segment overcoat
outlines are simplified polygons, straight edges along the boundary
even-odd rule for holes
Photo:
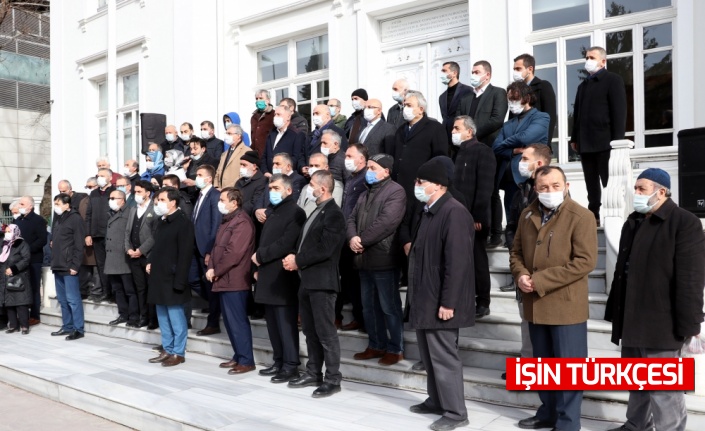
[[[30,262],[30,248],[27,242],[22,239],[17,239],[11,246],[10,253],[6,261],[0,264],[0,307],[11,307],[32,304],[33,298],[28,269]],[[13,291],[7,290],[7,280],[11,277],[19,277],[23,280],[24,289],[21,291]],[[7,268],[11,268],[13,275],[8,277],[5,272]]]
[[[148,303],[168,306],[185,304],[191,300],[191,290],[188,283],[188,275],[192,258],[194,253],[194,230],[192,221],[178,208],[175,212],[158,220],[154,236],[154,245],[146,263],[151,265],[148,283]]]

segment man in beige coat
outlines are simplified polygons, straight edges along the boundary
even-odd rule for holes
[[[240,157],[245,153],[251,149],[243,143],[243,131],[239,124],[231,124],[226,131],[226,137],[225,141],[231,141],[229,149],[221,155],[219,163],[214,180],[214,187],[219,190],[228,187],[233,187],[240,177]]]
[[[510,257],[511,272],[523,296],[524,316],[529,323],[529,330],[535,357],[552,358],[587,358],[588,275],[595,268],[597,260],[597,236],[592,213],[571,199],[568,193],[569,185],[562,170],[555,166],[544,166],[536,171],[536,190],[539,197],[521,213]],[[519,421],[518,426],[523,429],[551,428],[569,431],[580,430],[580,419],[582,391],[538,391],[542,403],[535,416]]]

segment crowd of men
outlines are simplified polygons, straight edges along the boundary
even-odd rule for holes
[[[428,117],[428,100],[401,78],[392,85],[394,105],[384,113],[383,103],[360,88],[351,93],[352,115],[343,116],[339,98],[313,107],[312,130],[289,97],[273,107],[268,91],[257,91],[248,135],[242,130],[238,113],[224,115],[225,140],[216,139],[214,123],[204,120],[197,135],[190,123],[166,127],[166,143],[149,143],[147,170],[141,175],[136,160],[125,162],[123,176],[114,172],[105,158],[98,159],[98,174],[87,181],[88,195],[73,191],[68,181],[61,181],[55,203],[52,264],[65,325],[51,335],[84,336],[80,292],[96,301],[115,298],[120,315],[109,324],[162,329],[162,344],[150,362],[173,366],[184,362],[193,291],[208,302],[206,326],[196,332],[200,337],[219,333],[221,315],[233,348],[233,358],[219,365],[233,375],[255,370],[249,317],[265,317],[273,352],[273,363],[258,373],[293,388],[315,386],[314,397],[327,397],[341,390],[339,330],[367,332],[369,345],[353,359],[391,366],[404,359],[404,323],[415,329],[421,361],[412,367],[428,373],[428,400],[410,408],[415,413],[442,415],[431,427],[444,431],[469,423],[464,401],[462,363],[458,351],[459,330],[490,314],[490,276],[487,248],[504,244],[511,249],[511,265],[522,323],[522,357],[587,357],[588,275],[596,266],[601,185],[606,185],[610,140],[623,139],[626,114],[624,85],[618,76],[606,70],[606,52],[594,46],[586,54],[588,76],[576,95],[573,149],[581,154],[588,190],[589,210],[571,199],[564,172],[551,164],[551,141],[557,119],[553,86],[535,76],[535,59],[527,53],[514,59],[514,81],[505,89],[492,86],[492,66],[484,60],[473,64],[469,85],[459,83],[460,68],[456,62],[444,63],[440,80],[449,87],[439,98],[441,119]],[[622,340],[624,357],[676,356],[680,339],[697,334],[702,317],[703,260],[705,242],[700,222],[670,201],[670,177],[659,169],[643,172],[635,189],[635,212],[627,222],[610,301],[607,318],[615,322],[614,340]],[[685,412],[681,394],[650,398],[647,392],[631,396],[625,429],[684,429]],[[520,429],[580,430],[581,391],[540,393],[542,405],[535,416],[518,422]],[[299,373],[299,324],[306,339],[308,358],[304,373]],[[659,297],[658,312],[645,317],[644,300]],[[342,307],[351,302],[353,321],[342,321]],[[645,288],[663,290],[648,296],[635,292]],[[408,286],[404,305],[401,300],[400,285]],[[677,408],[654,407],[664,402]]]

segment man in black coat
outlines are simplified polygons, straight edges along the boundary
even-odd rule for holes
[[[274,124],[275,128],[269,134],[266,141],[264,153],[260,165],[261,172],[267,177],[271,176],[273,167],[272,167],[274,155],[280,153],[286,153],[290,155],[293,161],[293,168],[296,170],[302,168],[306,163],[304,155],[304,148],[306,141],[306,135],[302,132],[297,130],[291,123],[291,114],[287,108],[279,105],[275,110]]]
[[[606,51],[600,47],[592,47],[587,50],[585,68],[589,74],[588,78],[582,81],[576,92],[573,115],[573,129],[570,141],[572,149],[580,154],[588,196],[588,208],[595,216],[597,225],[600,226],[600,213],[602,188],[607,186],[609,174],[609,161],[611,149],[610,141],[624,139],[625,134],[627,113],[626,91],[623,79],[615,73],[606,70]]]
[[[551,145],[557,120],[556,107],[556,99],[555,92],[550,82],[542,80],[534,75],[535,71],[535,58],[529,54],[522,54],[514,59],[513,78],[516,81],[524,81],[532,90],[536,98],[535,104],[532,106],[539,111],[549,114],[550,120],[548,132],[548,145]],[[514,114],[510,112],[509,119],[515,118]]]
[[[109,216],[109,201],[110,193],[116,189],[111,185],[112,171],[108,169],[100,169],[96,177],[98,188],[91,191],[85,219],[85,234],[86,232],[85,245],[88,247],[93,246],[98,272],[100,278],[101,286],[93,289],[90,299],[95,302],[99,302],[110,298],[112,294],[108,278],[104,271],[106,256],[106,251],[105,238],[107,231],[107,223]]]
[[[388,111],[386,121],[391,124],[397,129],[406,122],[403,116],[404,99],[409,89],[409,85],[407,80],[402,78],[395,81],[392,86],[392,99],[396,102]]]
[[[605,320],[612,322],[612,342],[622,346],[621,357],[626,358],[678,358],[685,339],[700,334],[703,320],[703,286],[705,282],[705,238],[701,222],[695,215],[679,207],[670,198],[670,175],[661,169],[649,168],[640,174],[635,184],[634,210],[623,225],[614,277],[606,308]],[[687,415],[683,391],[630,391],[626,423],[616,430],[685,430]]]
[[[290,195],[295,202],[299,199],[300,194],[303,189],[307,187],[307,183],[304,177],[297,173],[292,167],[293,162],[291,156],[286,153],[277,153],[273,159],[272,170],[274,175],[281,174],[290,180],[292,190]],[[258,203],[254,215],[259,223],[264,223],[273,210],[270,204],[269,193],[265,191],[261,195],[260,201]]]
[[[268,180],[259,169],[260,161],[256,151],[251,150],[244,154],[240,159],[240,177],[234,187],[242,192],[242,209],[247,214],[255,221],[255,212],[262,200],[262,196],[266,191]]]
[[[447,190],[449,179],[443,165],[431,160],[420,167],[416,176],[417,199],[427,204],[414,236],[409,253],[409,282],[407,296],[407,310],[409,323],[415,329],[421,358],[428,373],[427,386],[428,397],[424,402],[410,407],[411,412],[422,414],[438,414],[443,416],[431,425],[432,429],[451,429],[468,424],[463,385],[463,366],[458,351],[459,328],[474,326],[475,317],[472,245],[474,236],[472,216],[464,206],[451,197]]]
[[[207,150],[207,144],[204,139],[193,137],[189,143],[191,150],[191,155],[189,161],[184,164],[187,178],[181,182],[183,187],[185,188],[190,197],[192,204],[195,204],[198,197],[199,189],[195,185],[195,181],[198,169],[203,165],[218,166],[219,160],[212,157]]]
[[[470,86],[460,83],[459,79],[460,67],[457,62],[451,61],[443,63],[441,71],[441,82],[448,87],[439,97],[439,105],[443,124],[446,129],[448,141],[450,142],[457,110],[462,99],[471,94],[473,90]],[[451,146],[450,150],[451,158],[455,158],[457,147]]]
[[[187,321],[184,311],[184,305],[192,299],[188,281],[188,275],[194,247],[194,231],[193,224],[178,207],[180,198],[179,191],[173,188],[163,188],[156,195],[155,214],[160,218],[157,222],[152,251],[148,257],[146,270],[149,276],[148,302],[156,305],[163,350],[160,355],[149,360],[150,363],[160,363],[166,367],[174,366],[185,362],[185,352],[188,333]]]
[[[491,147],[504,122],[508,107],[507,94],[503,88],[496,87],[491,84],[492,69],[489,62],[483,60],[474,63],[469,84],[473,87],[473,92],[462,99],[455,115],[467,115],[474,119],[477,129],[476,138],[481,142]]]
[[[263,226],[258,249],[252,257],[253,263],[258,266],[255,300],[258,304],[264,304],[267,328],[273,351],[273,366],[258,371],[260,375],[271,376],[272,383],[283,383],[298,377],[299,353],[299,334],[297,325],[298,307],[297,294],[300,280],[296,272],[284,270],[282,260],[288,255],[296,250],[296,243],[306,218],[305,213],[297,204],[293,196],[293,184],[289,176],[275,173],[270,179],[269,192],[276,203],[270,202],[269,206],[270,212]]]
[[[71,183],[67,180],[60,180],[57,186],[59,193],[68,194],[71,198],[71,208],[77,212],[83,199],[87,198],[88,194],[80,192],[74,192]]]
[[[490,205],[491,198],[494,188],[494,177],[496,166],[496,159],[492,149],[481,143],[475,138],[476,126],[473,120],[467,116],[458,116],[454,122],[452,139],[458,150],[456,157],[453,183],[464,196],[467,209],[473,217],[475,235],[473,249],[475,275],[476,303],[476,317],[480,318],[490,313],[490,292],[491,284],[486,243],[489,232],[491,216]]]
[[[414,200],[414,183],[418,169],[421,165],[435,156],[442,155],[448,155],[448,146],[447,135],[443,125],[434,120],[430,119],[426,116],[427,103],[425,98],[421,92],[409,90],[404,103],[404,117],[407,122],[397,130],[394,140],[388,142],[392,143],[391,148],[385,148],[383,152],[391,155],[396,159],[392,172],[392,179],[405,189],[408,203]]]
[[[216,163],[208,163],[217,166],[217,162],[224,151],[224,142],[221,140],[215,137],[214,132],[215,131],[214,124],[210,121],[205,121],[201,122],[200,126],[201,132],[201,137],[206,143],[207,152],[209,156],[216,160]]]
[[[29,245],[30,253],[29,278],[32,291],[32,303],[30,308],[29,325],[35,325],[40,323],[40,316],[41,296],[40,292],[41,284],[41,277],[43,257],[43,249],[47,242],[47,224],[46,220],[34,211],[34,199],[30,196],[23,196],[19,201],[18,206],[20,215],[14,222],[20,229],[21,235],[25,242]]]
[[[295,251],[284,258],[283,265],[285,270],[299,272],[301,280],[299,299],[302,329],[306,339],[308,357],[306,372],[299,378],[289,381],[288,386],[294,388],[313,386],[320,386],[313,393],[314,398],[326,397],[339,392],[342,378],[340,371],[340,347],[337,330],[334,324],[334,310],[337,292],[340,290],[338,265],[341,249],[345,240],[345,220],[342,212],[332,198],[331,191],[335,184],[332,175],[326,171],[317,171],[311,177],[310,183],[317,206],[306,222],[299,237]],[[321,373],[324,361],[326,366],[325,381]]]
[[[279,106],[285,108],[289,112],[290,116],[290,122],[292,127],[297,131],[304,135],[304,141],[307,142],[311,131],[307,119],[299,113],[296,109],[296,101],[291,98],[284,98],[280,101]]]
[[[345,131],[336,126],[331,116],[327,105],[323,104],[319,104],[314,108],[313,113],[312,121],[315,127],[314,131],[311,134],[311,139],[305,147],[305,157],[307,161],[312,154],[320,152],[321,140],[323,131],[331,129],[341,136],[341,147],[343,150],[347,149],[348,141],[345,134]],[[305,174],[307,173],[307,167],[302,167],[301,172]]]
[[[367,121],[364,117],[364,109],[368,99],[368,95],[365,89],[360,88],[352,92],[351,96],[352,106],[354,111],[347,120],[344,127],[345,135],[350,143],[355,143],[359,142],[360,134],[367,125]]]

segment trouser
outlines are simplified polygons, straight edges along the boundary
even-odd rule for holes
[[[686,427],[687,413],[683,391],[630,391],[626,416],[627,420],[625,424],[626,428],[631,431],[652,430],[655,426],[655,431],[683,431]],[[680,358],[680,350],[665,350],[623,346],[621,353],[622,358]]]
[[[17,306],[12,306],[6,307],[8,323],[8,328],[23,328],[25,329],[29,327],[29,313],[27,305],[21,305]]]
[[[81,300],[78,275],[64,275],[54,274],[57,299],[60,305],[62,316],[62,330],[69,332],[77,331],[84,334],[84,316],[82,298]]]
[[[372,349],[385,351],[396,354],[400,354],[404,352],[403,333],[403,316],[399,286],[399,270],[374,271],[359,270],[362,294],[363,312],[369,339],[368,347]]]
[[[130,323],[138,323],[140,318],[138,300],[137,295],[133,281],[132,274],[112,274],[108,277],[113,290],[118,310],[119,316],[125,319]]]
[[[111,290],[108,277],[104,272],[106,257],[106,253],[105,238],[92,237],[94,253],[96,264],[101,285],[99,289],[95,289],[93,294],[96,296],[100,296],[111,297]]]
[[[340,366],[340,347],[337,330],[334,323],[335,313],[336,292],[330,291],[309,290],[302,287],[299,290],[299,306],[302,326],[302,330],[306,338],[308,357],[306,368],[307,374],[318,379],[322,378],[322,367],[325,362],[326,369],[324,381],[338,386],[343,378],[339,370]]]
[[[423,404],[432,409],[439,409],[444,411],[443,416],[456,420],[465,420],[467,416],[467,410],[465,405],[463,375],[463,367],[458,350],[459,329],[416,329],[419,352],[427,373],[427,389],[428,397]]]
[[[511,210],[512,200],[515,194],[519,190],[514,180],[510,165],[507,163],[504,174],[496,184],[495,189],[491,197],[491,209],[492,213],[491,218],[491,236],[501,235],[502,231],[502,222],[503,218],[502,211],[502,201],[500,197],[499,190],[504,190],[504,215],[508,221]],[[499,161],[497,165],[497,170],[501,169]]]
[[[188,333],[186,320],[182,304],[176,305],[161,305],[157,304],[156,309],[162,341],[162,345],[166,353],[171,355],[175,354],[181,356],[185,356],[185,351]]]
[[[596,219],[600,220],[600,212],[602,188],[607,186],[609,175],[609,161],[611,150],[591,153],[580,153],[582,167],[586,184],[588,201],[588,209],[594,214]]]
[[[91,265],[81,265],[79,272],[79,279],[80,291],[82,296],[87,296],[93,293],[93,290],[96,284],[96,281],[94,275],[94,270],[95,266]]]
[[[487,237],[490,230],[488,226],[483,226],[481,230],[475,232],[473,248],[474,270],[476,297],[476,305],[490,308],[491,296],[490,298],[491,282],[489,267],[489,261],[486,247]]]
[[[206,327],[213,328],[219,328],[219,323],[221,315],[220,305],[220,301],[216,292],[212,292],[212,283],[208,281],[205,277],[207,270],[204,257],[197,252],[195,252],[191,262],[189,273],[189,283],[192,290],[196,292],[205,300],[209,302],[209,312]]]
[[[541,358],[587,358],[587,322],[569,325],[550,325],[534,324],[529,321],[529,328],[534,356]],[[542,404],[535,415],[539,420],[553,424],[557,430],[576,431],[580,429],[581,406],[583,395],[583,391],[537,391]]]
[[[354,254],[348,246],[344,246],[341,252],[339,265],[341,292],[337,296],[335,307],[335,315],[338,320],[343,320],[342,311],[344,304],[348,302],[352,304],[353,321],[357,321],[364,329],[364,315],[361,294],[361,288],[359,272],[354,266],[353,260]]]
[[[521,323],[520,329],[521,333],[521,349],[520,353],[522,358],[529,358],[533,357],[533,349],[531,341],[529,327],[529,323],[524,317],[524,313],[523,304],[521,301],[517,301]],[[521,295],[521,291],[517,294]]]
[[[289,372],[297,369],[300,364],[299,351],[299,333],[297,325],[298,305],[287,305],[283,306],[271,305],[265,305],[265,318],[270,341],[272,345],[273,353],[273,366],[285,372]]]
[[[148,279],[148,275],[146,272],[146,257],[141,257],[136,259],[130,259],[129,264],[132,276],[136,298],[137,305],[137,309],[139,316],[139,322],[149,322],[150,317],[156,321],[156,309],[154,309],[150,316],[149,310],[154,306],[147,305]]]
[[[42,262],[32,262],[29,266],[29,276],[32,293],[32,303],[29,318],[40,320],[41,294],[41,284]]]
[[[249,366],[254,364],[253,345],[251,327],[247,314],[247,302],[249,291],[235,291],[233,292],[220,292],[217,296],[221,304],[224,325],[234,351],[232,359],[240,365]]]

